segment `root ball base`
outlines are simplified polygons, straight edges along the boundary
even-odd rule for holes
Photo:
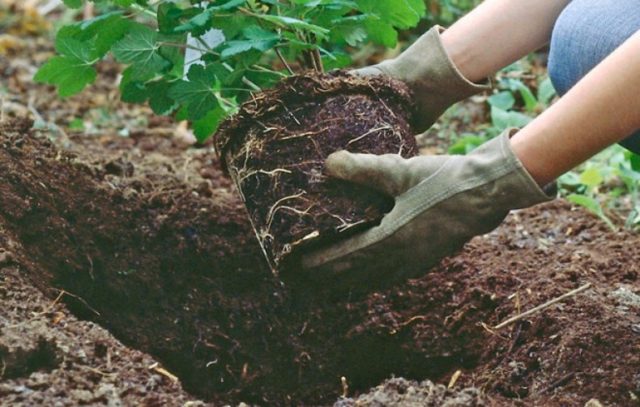
[[[385,77],[363,78],[353,76],[345,72],[335,72],[327,75],[311,73],[286,79],[276,88],[258,95],[252,100],[244,104],[238,114],[223,124],[216,136],[216,142],[227,169],[241,193],[259,241],[272,269],[293,269],[301,248],[307,248],[344,237],[377,223],[393,206],[393,200],[389,197],[366,188],[328,177],[324,172],[324,161],[330,153],[343,149],[352,152],[377,154],[394,153],[407,157],[415,155],[417,151],[411,123],[413,112],[409,90],[402,84]]]

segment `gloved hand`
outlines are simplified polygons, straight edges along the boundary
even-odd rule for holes
[[[384,74],[406,83],[413,92],[418,109],[417,126],[418,131],[427,130],[445,110],[455,103],[482,91],[490,89],[489,80],[484,84],[475,84],[464,78],[448,55],[442,44],[440,37],[443,27],[435,26],[397,57],[372,66],[352,71],[353,73],[364,76]]]
[[[371,275],[382,272],[392,277],[403,271],[405,276],[425,271],[459,249],[472,237],[489,232],[500,224],[511,209],[528,207],[551,199],[529,175],[511,149],[509,138],[516,130],[511,128],[466,156],[421,156],[407,159],[391,154],[383,155],[355,154],[344,151],[334,153],[326,160],[326,170],[330,175],[374,188],[395,197],[395,207],[382,220],[380,225],[330,246],[302,255],[302,268],[318,273],[360,273]]]

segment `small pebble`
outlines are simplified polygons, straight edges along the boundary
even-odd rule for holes
[[[639,334],[640,334],[640,324],[632,324],[631,327],[631,329],[634,333]]]

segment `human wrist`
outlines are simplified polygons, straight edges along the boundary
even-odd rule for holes
[[[540,187],[544,186],[553,182],[558,176],[553,169],[554,167],[547,162],[548,155],[543,150],[532,144],[524,137],[519,137],[517,132],[509,141],[511,149],[522,165],[527,172]]]
[[[453,65],[462,76],[470,82],[478,82],[483,80],[490,74],[489,72],[485,73],[478,70],[477,58],[475,56],[474,50],[470,48],[468,42],[462,41],[455,35],[450,35],[448,30],[445,30],[440,36],[443,48]]]

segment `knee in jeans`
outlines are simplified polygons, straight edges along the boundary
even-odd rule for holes
[[[575,57],[575,48],[577,43],[581,40],[580,29],[576,27],[575,14],[571,9],[573,3],[565,8],[556,21],[553,29],[549,52],[548,65],[548,73],[556,91],[560,94],[566,93],[579,79],[580,74],[579,59]]]
[[[556,21],[553,31],[551,40],[548,67],[549,76],[559,94],[563,94],[640,28],[640,9],[636,0],[573,0],[565,8]]]

